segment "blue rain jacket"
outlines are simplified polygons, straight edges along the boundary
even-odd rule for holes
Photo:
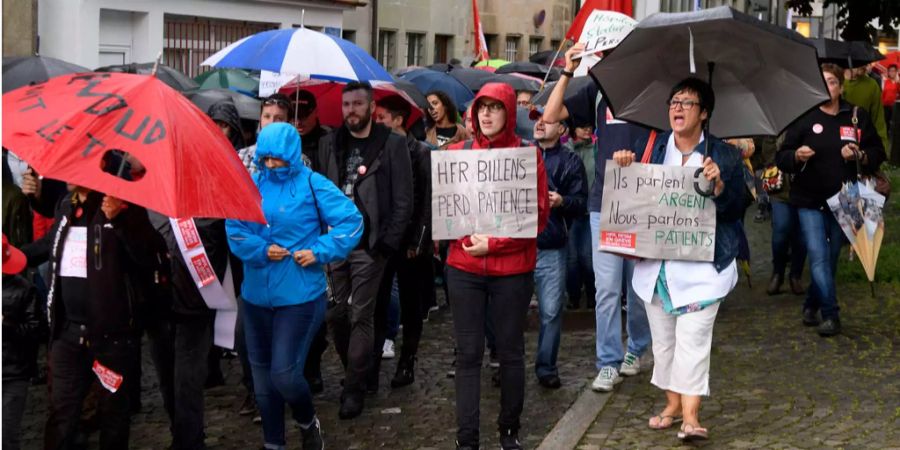
[[[255,159],[258,171],[253,178],[262,196],[262,208],[268,225],[232,220],[225,221],[229,245],[234,254],[244,262],[244,280],[242,286],[242,297],[252,304],[265,307],[296,305],[314,300],[322,296],[326,289],[324,264],[344,259],[357,245],[363,234],[363,219],[356,206],[330,180],[306,167],[301,160],[301,138],[291,124],[276,123],[268,126],[259,134]],[[289,256],[280,261],[271,261],[267,255],[268,247],[275,244],[285,248],[293,254],[296,250],[311,249],[317,260],[316,264],[303,268]],[[287,162],[289,167],[268,170],[262,160],[267,157],[279,158]],[[322,228],[329,231],[324,235]]]

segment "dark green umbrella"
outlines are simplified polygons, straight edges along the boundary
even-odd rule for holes
[[[27,57],[4,57],[2,61],[2,92],[5,93],[26,85],[42,83],[53,77],[70,73],[89,72],[90,69],[57,59],[43,56],[29,56]]]
[[[194,77],[194,81],[199,84],[199,89],[211,89],[218,88],[235,90],[258,96],[260,79],[258,72],[253,72],[241,69],[216,69]]]
[[[198,89],[182,93],[203,111],[207,112],[210,106],[221,101],[225,101],[229,100],[237,107],[239,117],[242,119],[258,121],[260,117],[260,113],[261,101],[238,92],[227,89],[213,88],[215,89]]]

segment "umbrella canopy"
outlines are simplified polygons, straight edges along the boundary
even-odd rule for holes
[[[180,92],[190,91],[199,87],[195,81],[181,72],[169,66],[152,62],[146,63],[135,63],[120,65],[107,66],[96,69],[96,72],[124,73],[131,74],[150,75],[156,65],[156,70],[155,77],[172,88]]]
[[[284,29],[264,31],[247,37],[233,43],[206,59],[202,64],[222,68],[236,68],[264,70],[285,74],[305,75],[311,78],[339,81],[392,81],[391,76],[380,64],[361,48],[350,42],[340,38],[301,27],[297,29]]]
[[[235,106],[241,119],[259,121],[260,115],[261,101],[249,96],[227,89],[200,89],[186,92],[183,94],[189,99],[202,111],[208,111],[210,106],[221,101],[225,101],[230,100]]]
[[[582,77],[576,77],[571,79],[568,84],[564,96],[565,101],[573,98],[584,89],[586,85],[594,83],[593,79],[587,75]],[[542,106],[546,104],[557,82],[551,82],[544,86],[544,89],[534,96],[532,100],[533,104]],[[586,112],[581,115],[584,116],[591,116],[592,112]],[[578,102],[579,104],[584,102]],[[570,111],[570,116],[572,115]]]
[[[504,83],[509,85],[516,91],[521,91],[536,92],[540,90],[541,80],[526,75],[516,74],[505,74],[499,75],[495,74],[490,81]]]
[[[671,88],[685,78],[693,76],[703,79],[711,78],[716,97],[716,109],[709,122],[711,133],[719,138],[778,134],[797,117],[830,98],[816,58],[815,50],[807,40],[796,32],[761,21],[726,6],[687,13],[657,13],[640,22],[618,48],[591,69],[590,74],[598,82],[616,117],[659,129],[669,129],[668,111],[665,105]]]
[[[218,69],[206,72],[194,78],[194,81],[199,84],[199,89],[214,89],[218,88],[234,90],[252,95],[257,96],[259,89],[260,78],[259,74],[240,69]]]
[[[474,65],[476,67],[487,66],[489,67],[498,68],[510,63],[511,62],[506,60],[500,59],[491,59],[489,60],[483,60]]]
[[[175,218],[196,217],[230,218],[265,223],[259,193],[233,148],[218,126],[185,97],[152,76],[110,73],[84,73],[59,76],[39,85],[21,88],[3,95],[3,111],[5,118],[2,130],[3,143],[42,175],[105,193]],[[102,164],[110,152],[128,152],[147,169],[139,179],[129,181],[103,171]]]
[[[462,67],[463,66],[453,64],[445,63],[435,63],[437,64],[432,64],[425,67],[425,68],[436,71],[441,72],[448,72],[454,69]]]
[[[26,57],[5,57],[2,61],[2,92],[5,93],[23,86],[45,82],[49,79],[56,76],[73,73],[89,72],[90,69],[50,57],[36,56]]]
[[[492,74],[496,72],[497,68],[491,66],[484,65],[480,66],[474,66],[473,69],[484,71]]]
[[[406,73],[414,70],[423,69],[423,68],[424,67],[412,65],[414,66],[409,66],[396,69],[391,72],[391,73],[396,81],[396,77],[397,77]]]
[[[558,80],[560,75],[560,70],[557,68],[553,68],[532,62],[513,62],[497,69],[496,74],[506,74],[517,73],[538,78],[542,80],[549,70],[550,73],[549,80],[554,81]]]
[[[876,49],[867,43],[862,41],[839,41],[826,38],[809,39],[816,49],[819,61],[823,63],[833,63],[845,68],[851,68],[860,67],[885,58]]]
[[[393,84],[409,96],[416,105],[423,111],[427,111],[429,104],[423,92],[420,91],[416,85],[406,80],[395,77]]]
[[[316,110],[321,123],[333,127],[339,127],[343,124],[342,103],[342,90],[347,83],[312,79],[297,79],[280,88],[279,92],[291,97],[297,90],[307,90],[315,96],[317,106]],[[398,96],[404,99],[411,107],[411,114],[405,126],[409,127],[415,122],[423,117],[423,112],[406,93],[391,83],[373,82],[373,96],[376,101],[389,96]]]
[[[457,80],[473,92],[477,92],[484,84],[495,80],[495,76],[491,73],[480,70],[468,68],[457,68],[450,71],[449,75]]]
[[[556,50],[545,50],[534,54],[529,57],[529,61],[535,63],[543,65],[550,65],[556,67],[564,67],[565,61],[563,53],[561,52],[557,55]]]
[[[400,79],[407,81],[413,84],[425,95],[433,91],[440,91],[445,93],[455,104],[460,113],[465,111],[464,105],[474,99],[474,95],[470,89],[455,78],[446,73],[425,69],[421,69],[408,72],[400,76]]]
[[[896,65],[900,68],[900,51],[896,51],[894,52],[890,52],[882,56],[882,59],[875,64],[882,72],[886,72],[890,65]]]

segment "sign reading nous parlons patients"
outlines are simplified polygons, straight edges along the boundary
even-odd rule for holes
[[[537,183],[537,155],[534,147],[501,149],[453,151],[436,151],[431,153],[432,181],[432,235],[435,240],[455,239],[477,233],[496,237],[535,238],[537,234],[538,208]]]
[[[713,261],[715,241],[716,209],[712,199],[699,193],[709,185],[704,177],[695,178],[697,167],[685,167],[635,163],[627,167],[619,167],[612,159],[606,162],[601,214],[599,250],[653,259],[705,261]]]

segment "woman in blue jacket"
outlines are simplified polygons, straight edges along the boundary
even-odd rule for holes
[[[325,177],[313,172],[302,163],[300,136],[291,124],[275,123],[262,130],[257,141],[255,182],[260,192],[267,225],[230,220],[226,224],[230,248],[244,263],[242,294],[245,309],[244,324],[248,354],[252,369],[256,400],[261,412],[266,449],[283,449],[285,445],[284,422],[284,403],[288,403],[302,431],[303,449],[323,449],[319,422],[316,417],[308,384],[303,375],[306,358],[312,340],[323,321],[326,308],[326,282],[323,265],[346,257],[357,244],[363,233],[362,217],[353,202]]]

